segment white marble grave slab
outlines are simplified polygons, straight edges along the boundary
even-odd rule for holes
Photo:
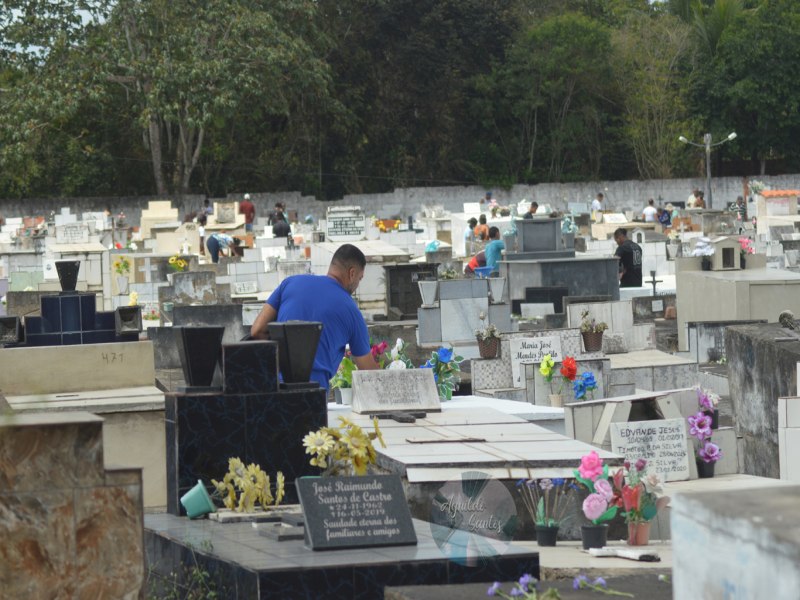
[[[553,303],[522,303],[520,306],[522,318],[530,318],[539,317],[551,314],[555,314]]]
[[[439,411],[441,407],[432,369],[408,369],[406,370],[353,371],[353,398],[352,411],[358,414],[412,410],[429,411]]]
[[[545,355],[549,354],[557,364],[562,360],[561,338],[557,334],[556,336],[521,338],[510,339],[510,346],[512,373],[512,382],[514,387],[526,387],[523,378],[524,373],[522,365],[540,363]]]
[[[464,298],[444,300],[440,301],[442,328],[442,342],[452,342],[460,340],[475,340],[475,330],[484,326],[479,318],[481,312],[488,314],[488,297]]]
[[[689,462],[689,446],[686,429],[686,421],[681,418],[675,419],[611,423],[610,428],[612,451],[623,456],[633,464],[639,459],[646,459],[648,472],[658,474],[661,481],[680,481],[690,479]]]

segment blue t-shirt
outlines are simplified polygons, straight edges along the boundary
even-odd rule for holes
[[[324,323],[311,375],[311,379],[320,383],[326,390],[344,355],[346,345],[350,344],[350,350],[354,356],[363,356],[370,352],[369,334],[363,317],[351,295],[334,279],[328,276],[308,275],[298,275],[285,278],[266,302],[277,311],[276,323],[292,320],[315,321]]]
[[[487,267],[491,266],[496,269],[499,261],[502,256],[502,251],[505,248],[503,240],[493,240],[487,244],[485,248],[486,264]]]

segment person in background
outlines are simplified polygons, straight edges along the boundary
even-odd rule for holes
[[[618,228],[614,233],[614,239],[618,246],[615,252],[615,256],[619,258],[619,277],[620,287],[641,287],[642,283],[642,250],[640,246],[627,238],[627,230],[624,228]]]
[[[201,212],[196,218],[198,229],[200,251],[200,255],[201,254],[205,255],[205,229],[207,222],[207,218],[206,214]]]
[[[285,238],[291,236],[291,227],[288,222],[287,222],[283,213],[279,211],[276,215],[276,219],[274,224],[272,227],[273,236],[277,238],[281,237]]]
[[[354,361],[359,370],[369,370],[381,368],[372,355],[369,335],[365,321],[356,303],[352,297],[364,275],[366,259],[363,253],[353,244],[342,244],[334,254],[326,276],[314,275],[296,275],[285,278],[269,298],[251,327],[251,336],[257,339],[269,339],[268,325],[272,322],[283,322],[293,320],[321,322],[323,326],[313,365],[311,379],[327,389],[345,354],[345,349],[348,344]]]
[[[604,197],[604,193],[598,193],[596,197],[592,202],[591,207],[592,212],[602,212],[604,209],[603,205]]]
[[[467,255],[471,255],[473,251],[475,236],[474,231],[477,226],[478,220],[473,217],[468,220],[467,225],[463,234],[464,241],[465,247],[465,252]]]
[[[268,225],[274,225],[277,221],[279,217],[278,216],[279,214],[281,219],[288,222],[285,215],[285,205],[281,202],[275,202],[275,208],[270,214],[268,218]]]
[[[484,198],[481,199],[480,203],[483,204],[490,205],[494,201],[492,196],[492,192],[491,191],[487,191]]]
[[[693,208],[698,209],[703,209],[707,207],[704,200],[704,191],[698,191],[695,200]]]
[[[642,213],[642,217],[645,222],[656,222],[657,220],[658,214],[654,204],[654,199],[648,199],[648,205],[644,208]]]
[[[532,202],[530,206],[528,211],[524,214],[522,218],[525,219],[532,219],[537,211],[538,209],[538,203],[534,202]]]
[[[245,194],[243,201],[239,205],[239,214],[243,214],[245,217],[245,231],[250,234],[253,230],[253,225],[256,213],[254,205],[251,201],[250,194]]]
[[[235,248],[239,246],[241,242],[239,239],[223,233],[213,233],[208,238],[207,243],[207,247],[213,263],[216,264],[219,262],[219,256],[221,252],[225,253],[229,256],[232,256]]]
[[[465,276],[470,277],[474,276],[475,271],[477,268],[486,266],[486,258],[485,251],[482,250],[473,256],[468,263],[464,268],[464,272]]]
[[[205,199],[203,205],[202,212],[206,215],[213,215],[213,207],[210,203],[209,199]]]
[[[670,212],[664,208],[657,208],[657,217],[658,221],[662,226],[667,227],[671,227],[671,216]]]
[[[743,196],[738,196],[735,203],[731,205],[730,210],[737,214],[737,220],[744,221],[747,219],[747,207],[745,202]]]
[[[665,210],[669,212],[670,216],[670,220],[673,220],[679,217],[679,210],[670,203],[669,203],[665,206]]]
[[[502,252],[505,248],[504,242],[500,238],[500,231],[498,227],[492,226],[489,230],[489,237],[490,241],[485,248],[486,264],[487,267],[492,267],[494,272],[498,270],[498,264],[502,256]]]
[[[484,214],[479,215],[478,225],[475,227],[474,232],[476,239],[483,241],[487,240],[489,237],[489,229],[487,223],[486,215]]]
[[[686,203],[686,208],[694,208],[697,197],[701,190],[694,188],[692,192],[688,197]]]

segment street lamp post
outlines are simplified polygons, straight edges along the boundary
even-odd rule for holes
[[[731,132],[726,138],[716,143],[712,143],[712,136],[710,132],[703,135],[703,144],[701,144],[689,141],[685,136],[679,136],[679,141],[683,143],[706,149],[705,150],[706,174],[706,186],[708,194],[708,203],[707,208],[712,208],[711,171],[711,149],[726,142],[734,140],[737,136],[736,132]]]

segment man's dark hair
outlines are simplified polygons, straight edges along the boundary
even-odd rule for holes
[[[473,228],[477,226],[478,223],[477,219],[473,217],[474,218],[470,218],[468,222],[468,225]]]
[[[492,239],[499,238],[500,231],[498,227],[494,226],[493,226],[489,228],[489,238]]]
[[[344,244],[338,248],[333,257],[330,263],[345,269],[356,267],[364,269],[366,265],[366,257],[360,249],[351,244]]]
[[[534,209],[534,213],[538,207],[539,206],[537,202],[532,202],[530,206],[530,207]]]
[[[627,237],[627,229],[623,228],[619,228],[614,231],[614,237],[620,236]]]
[[[204,201],[204,205],[206,205],[206,206],[210,204],[210,203],[209,199],[205,199]]]
[[[654,206],[654,199],[649,199],[648,202],[648,204],[652,206],[653,204]]]
[[[242,241],[240,238],[234,237],[233,240],[233,245],[237,247],[241,245]]]
[[[601,199],[604,198],[604,194],[603,193],[599,193],[598,192],[597,197]]]
[[[485,214],[481,214],[479,218],[479,223],[482,224],[486,224],[487,222],[487,220]]]
[[[207,217],[205,214],[201,213],[201,214],[197,216],[197,221],[198,225],[205,226],[207,223]]]

